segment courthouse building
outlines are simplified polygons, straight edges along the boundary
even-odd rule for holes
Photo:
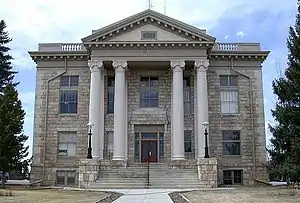
[[[91,35],[84,37],[81,43],[40,43],[37,51],[29,51],[30,55],[37,65],[34,128],[33,160],[31,177],[32,181],[39,181],[47,185],[78,185],[80,159],[86,159],[88,150],[88,123],[92,123],[92,152],[93,160],[97,159],[107,165],[122,162],[124,168],[149,162],[163,164],[180,163],[187,166],[204,158],[205,150],[205,128],[208,132],[209,156],[217,160],[217,169],[218,184],[252,184],[257,180],[267,180],[264,165],[266,159],[264,110],[262,76],[262,64],[270,52],[261,50],[259,43],[225,43],[219,42],[205,31],[151,10],[146,10],[103,28],[92,31]]]

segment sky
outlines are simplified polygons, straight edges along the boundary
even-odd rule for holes
[[[20,82],[18,89],[26,114],[24,130],[29,137],[27,144],[32,145],[35,87],[35,64],[29,56],[28,51],[37,50],[38,43],[69,42],[81,42],[82,38],[90,35],[92,31],[144,10],[148,8],[148,0],[78,0],[0,0],[0,19],[4,19],[7,24],[7,30],[13,40],[9,45],[13,59],[14,68],[19,72],[15,78]],[[273,123],[271,111],[276,101],[272,91],[272,81],[280,76],[286,67],[287,52],[286,43],[289,27],[294,25],[297,8],[296,0],[276,1],[270,0],[158,0],[152,0],[152,9],[158,12],[163,13],[171,17],[202,29],[206,29],[208,34],[216,37],[218,42],[260,42],[263,50],[272,51],[263,65],[263,80],[265,112],[265,124]],[[272,136],[266,128],[267,140]]]

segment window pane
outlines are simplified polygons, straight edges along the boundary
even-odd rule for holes
[[[184,105],[184,114],[186,115],[190,115],[191,113],[191,103],[187,102],[185,102]]]
[[[158,92],[156,91],[151,91],[149,95],[150,97],[148,98],[153,99],[157,99],[158,97]]]
[[[242,170],[235,170],[234,173],[234,183],[237,184],[241,184],[242,182]]]
[[[115,82],[114,77],[110,77],[106,80],[108,81],[108,86],[109,88],[114,87]]]
[[[150,97],[150,93],[151,92],[147,91],[142,90],[140,93],[140,98],[143,99],[149,99]]]
[[[141,133],[142,140],[143,139],[157,139],[157,134],[155,133]]]
[[[149,87],[149,78],[147,77],[141,77],[140,80],[140,87]]]
[[[232,181],[232,171],[228,170],[224,170],[223,173],[223,184],[228,185],[232,185],[233,184]]]
[[[151,99],[149,102],[149,107],[156,108],[154,107],[158,107],[158,100],[156,99]]]
[[[185,77],[183,83],[184,83],[184,87],[190,87],[190,77]]]
[[[184,87],[184,101],[186,102],[190,102],[191,100],[191,89],[186,87],[185,89]]]
[[[221,112],[224,113],[238,113],[238,91],[221,91],[220,95],[221,99]]]
[[[229,86],[228,77],[228,75],[221,75],[220,78],[220,86]]]
[[[69,76],[61,76],[60,79],[60,87],[68,87],[69,85]]]
[[[223,155],[240,155],[240,143],[238,142],[227,142],[223,143]]]
[[[78,86],[79,82],[79,76],[70,76],[70,85],[71,87]]]
[[[107,108],[109,109],[107,109],[108,113],[114,113],[114,103],[112,102],[108,102],[107,106],[108,104]]]
[[[67,185],[74,185],[75,184],[76,172],[68,172],[67,175]]]
[[[76,143],[68,143],[68,156],[76,156]]]
[[[190,141],[186,142],[184,142],[184,148],[185,152],[192,152],[192,145]]]
[[[149,100],[147,99],[148,100],[142,99],[140,101],[140,107],[143,108],[148,108],[149,106]]]
[[[68,113],[77,113],[77,102],[73,102],[75,103],[69,103],[68,106]]]
[[[57,185],[64,185],[65,183],[65,177],[63,176],[57,176],[57,177],[56,181]]]
[[[225,140],[240,140],[240,131],[222,131],[222,139]]]
[[[232,86],[238,86],[238,77],[236,76],[232,76],[232,74],[229,78],[229,85]]]
[[[150,77],[150,87],[158,87],[158,78],[156,77]]]

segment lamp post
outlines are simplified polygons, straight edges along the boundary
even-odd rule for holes
[[[204,158],[209,158],[208,143],[208,135],[207,128],[209,124],[208,122],[205,122],[202,124],[205,128],[204,134],[205,138],[205,146],[204,150],[205,148],[205,153]]]
[[[88,146],[88,152],[87,159],[92,159],[92,151],[91,142],[92,130],[93,124],[91,123],[86,124],[88,125],[89,129],[88,138],[89,139],[88,143],[89,141]]]

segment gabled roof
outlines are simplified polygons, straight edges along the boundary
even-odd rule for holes
[[[149,9],[144,11],[107,26],[95,31],[90,35],[82,39],[83,43],[95,42],[100,41],[107,41],[128,32],[138,28],[146,24],[155,24],[155,26],[161,27],[170,32],[186,38],[192,41],[198,41],[213,42],[217,39],[211,36],[206,34],[205,31],[177,20]]]

